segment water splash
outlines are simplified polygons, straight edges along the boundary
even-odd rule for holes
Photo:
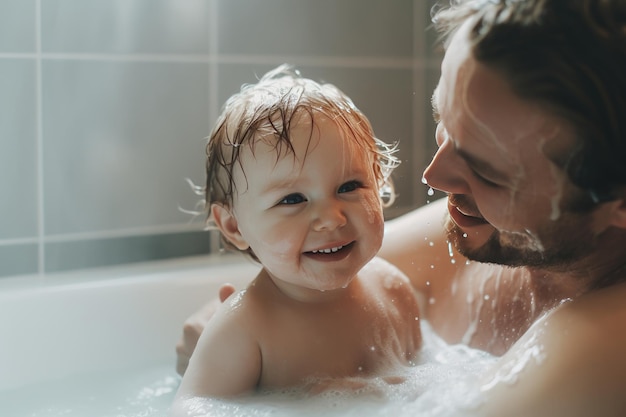
[[[529,338],[525,340],[521,349],[518,349],[518,356],[507,362],[502,367],[501,365],[490,380],[490,381],[482,385],[480,389],[482,392],[486,392],[498,385],[502,383],[512,385],[518,381],[520,374],[525,368],[533,363],[539,365],[543,363],[547,357],[544,346],[538,343],[539,332],[533,332]]]

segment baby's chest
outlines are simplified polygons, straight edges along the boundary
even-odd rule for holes
[[[396,330],[396,326],[363,314],[361,319],[348,320],[344,317],[338,317],[333,320],[304,321],[300,323],[290,322],[277,323],[270,334],[261,342],[262,370],[260,387],[279,387],[299,385],[310,378],[366,376],[379,373],[395,364],[407,364],[406,354],[408,347],[407,336]]]

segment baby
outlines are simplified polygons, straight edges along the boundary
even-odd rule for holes
[[[220,229],[225,246],[246,253],[262,265],[261,271],[246,289],[233,295],[221,305],[202,333],[180,385],[172,411],[183,410],[185,400],[197,397],[230,397],[254,391],[303,386],[317,379],[382,376],[413,363],[421,346],[418,304],[408,279],[396,268],[375,256],[381,245],[384,231],[383,200],[388,203],[394,199],[389,176],[399,161],[392,155],[395,149],[375,138],[370,123],[346,95],[335,87],[303,78],[288,66],[281,66],[264,75],[257,84],[245,86],[228,100],[208,143],[206,199],[210,223]]]

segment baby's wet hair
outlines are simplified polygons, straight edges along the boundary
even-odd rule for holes
[[[400,161],[394,155],[397,149],[395,144],[390,145],[375,137],[371,124],[365,115],[357,108],[349,97],[332,84],[316,82],[301,76],[300,72],[288,65],[284,64],[268,72],[255,84],[244,84],[240,91],[228,99],[209,138],[207,146],[206,172],[207,176],[204,192],[208,229],[216,228],[209,209],[213,203],[232,208],[234,195],[238,192],[233,176],[235,167],[239,167],[245,178],[246,173],[241,164],[240,153],[244,148],[253,151],[258,140],[271,144],[276,150],[276,159],[290,153],[295,155],[291,138],[292,128],[305,122],[310,126],[309,140],[313,135],[316,117],[326,117],[334,122],[344,138],[353,139],[345,142],[355,145],[371,158],[372,166],[384,206],[391,205],[396,197],[390,175]],[[223,245],[228,248],[234,247],[222,237]],[[249,254],[255,259],[254,255],[249,249]]]

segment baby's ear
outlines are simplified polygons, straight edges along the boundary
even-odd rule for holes
[[[211,204],[211,215],[218,228],[227,240],[240,250],[245,250],[249,248],[249,245],[242,235],[238,227],[238,221],[230,209],[220,204]]]

